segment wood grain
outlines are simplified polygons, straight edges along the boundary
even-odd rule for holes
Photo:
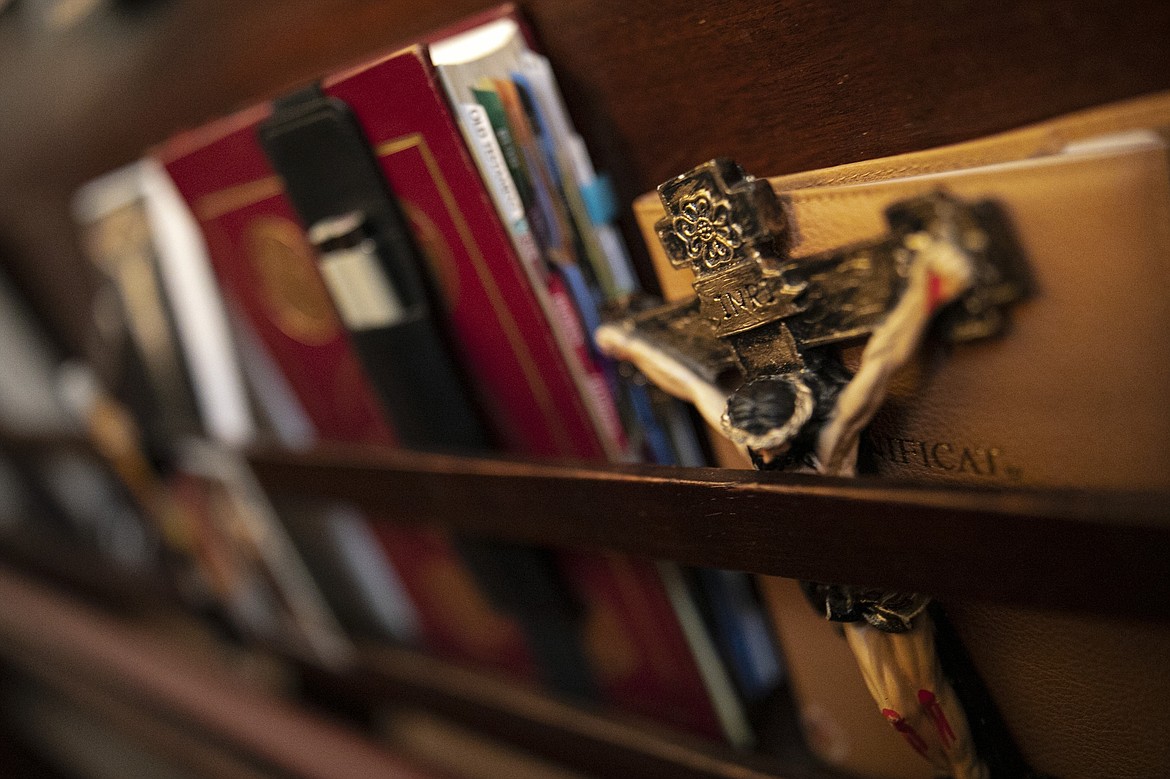
[[[436,776],[339,722],[329,720],[242,679],[224,664],[195,650],[186,651],[155,628],[113,618],[0,566],[0,659],[64,689],[64,694],[102,703],[133,717],[143,739],[158,740],[169,728],[182,731],[193,765],[210,762],[218,749],[270,774],[293,777],[390,777],[424,779]],[[343,671],[304,666],[307,682],[324,689],[332,700],[352,699],[359,708],[400,707],[428,709],[588,771],[594,776],[698,779],[841,779],[838,773],[809,764],[779,766],[765,757],[732,753],[728,748],[699,744],[647,722],[586,711],[484,674],[467,670],[407,650],[361,646],[354,668]],[[199,739],[211,747],[201,752]]]
[[[501,537],[543,545],[616,550],[640,556],[803,579],[873,585],[925,592],[942,599],[965,599],[1164,620],[1170,617],[1170,583],[1165,576],[1165,559],[1170,546],[1170,510],[1163,496],[1082,492],[992,491],[895,485],[883,481],[712,469],[551,465],[330,446],[309,455],[259,450],[250,458],[261,481],[273,491],[337,498],[361,507],[379,521],[434,524],[467,534]]]
[[[589,710],[478,672],[460,668],[413,652],[383,647],[361,646],[357,668],[348,674],[317,676],[328,695],[353,698],[359,704],[386,700],[388,707],[423,708],[467,725],[492,738],[506,741],[592,776],[651,779],[842,779],[842,775],[806,757],[779,762],[763,755],[740,752],[678,734],[644,719]]]
[[[434,779],[433,775],[412,765],[346,727],[313,714],[230,672],[225,665],[193,651],[184,652],[166,639],[82,605],[5,568],[0,568],[0,655],[9,662],[35,670],[43,664],[136,704],[139,709],[185,722],[190,729],[247,757],[256,765],[269,765],[281,775],[293,777],[385,777],[389,779]]]

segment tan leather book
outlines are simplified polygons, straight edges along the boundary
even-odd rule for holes
[[[1170,94],[1098,108],[971,143],[770,179],[795,227],[794,258],[871,238],[885,231],[884,207],[897,200],[941,188],[966,199],[994,198],[1006,209],[1035,280],[1034,294],[1011,312],[1011,324],[1003,338],[949,349],[931,344],[902,375],[867,433],[873,471],[900,479],[998,486],[1078,487],[1121,490],[1170,489],[1170,328],[1170,160],[1161,129],[1170,126]],[[964,603],[944,605],[1019,746],[1035,769],[1064,777],[1160,775],[1170,760],[1170,675],[1160,669],[1170,649],[1170,630],[1160,626]],[[668,298],[691,295],[689,273],[671,268],[652,233],[663,211],[654,192],[636,200],[635,211]],[[770,595],[787,653],[826,653],[807,645],[792,646],[797,603]],[[795,685],[805,711],[847,694],[797,679]],[[880,766],[855,764],[819,748],[822,757],[850,770],[879,775]],[[765,592],[786,587],[763,582]]]

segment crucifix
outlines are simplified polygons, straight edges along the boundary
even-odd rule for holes
[[[662,389],[694,404],[709,424],[747,452],[757,468],[854,475],[860,433],[883,402],[890,379],[911,357],[927,334],[955,343],[998,335],[1006,325],[1008,308],[1027,294],[1030,280],[1005,217],[993,202],[965,203],[941,191],[894,203],[885,211],[889,232],[875,239],[800,259],[789,256],[791,228],[783,204],[767,181],[752,177],[731,161],[719,159],[704,164],[658,187],[667,214],[655,229],[673,265],[693,271],[695,298],[649,310],[604,325],[595,333],[598,346],[613,358],[629,361]],[[805,582],[805,594],[828,619],[843,623],[846,638],[880,711],[912,748],[929,761],[937,775],[981,779],[988,771],[974,750],[966,717],[938,664],[927,596],[863,587]],[[839,359],[839,347],[864,343],[859,364],[851,373]]]

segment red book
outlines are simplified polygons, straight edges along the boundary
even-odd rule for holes
[[[269,113],[261,106],[176,138],[160,151],[168,171],[201,226],[219,284],[279,366],[321,438],[334,441],[393,445],[395,441],[316,268],[315,255],[257,141],[256,127]],[[417,610],[424,644],[434,653],[527,680],[535,679],[534,665],[517,624],[491,609],[447,540],[438,532],[403,527],[393,522],[374,522],[374,529]]]
[[[556,343],[553,333],[473,162],[421,45],[325,79],[324,91],[350,105],[377,156],[382,171],[411,222],[446,300],[448,321],[461,359],[507,450],[536,457],[602,460],[606,451]],[[596,677],[608,703],[716,739],[724,737],[719,721],[658,572],[651,562],[615,556],[565,552],[561,556],[563,568],[588,609],[587,639]]]
[[[512,245],[464,143],[422,46],[414,46],[323,80],[323,91],[346,102],[355,114],[438,282],[455,345],[503,448],[523,455],[597,461],[605,458],[605,449]],[[260,337],[277,360],[324,438],[389,444],[393,439],[329,301],[306,239],[280,186],[255,140],[255,128],[269,113],[258,108],[174,141],[165,149],[166,165],[203,228],[222,284],[240,303]],[[654,564],[618,556],[565,552],[561,565],[586,607],[588,645],[596,678],[608,703],[713,739],[724,738],[719,720]],[[427,550],[416,532],[378,521],[376,528],[423,617],[430,645],[481,663],[515,669],[526,662],[515,626],[494,626],[491,635],[514,635],[515,643],[482,647],[483,627],[463,636],[445,632],[444,615],[470,619],[437,601],[427,586],[439,564],[424,564],[416,571],[401,536]],[[458,565],[446,546],[441,565]]]

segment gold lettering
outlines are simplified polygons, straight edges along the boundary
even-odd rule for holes
[[[742,313],[751,313],[765,308],[775,302],[775,297],[768,284],[753,284],[712,295],[712,302],[718,302],[723,311],[724,319],[731,319]]]
[[[713,297],[713,300],[719,302],[724,312],[724,319],[730,319],[733,315],[733,311],[729,309],[727,305],[724,301],[724,297],[722,294],[718,294]]]
[[[733,313],[739,313],[734,310],[737,308],[747,313],[748,309],[745,298],[745,293],[743,289],[738,289],[731,292],[726,293],[726,298],[731,301]]]
[[[765,305],[773,303],[775,299],[769,285],[751,284],[746,287],[747,298],[754,304],[755,308],[763,308]],[[763,292],[765,296],[763,303],[759,298]]]

